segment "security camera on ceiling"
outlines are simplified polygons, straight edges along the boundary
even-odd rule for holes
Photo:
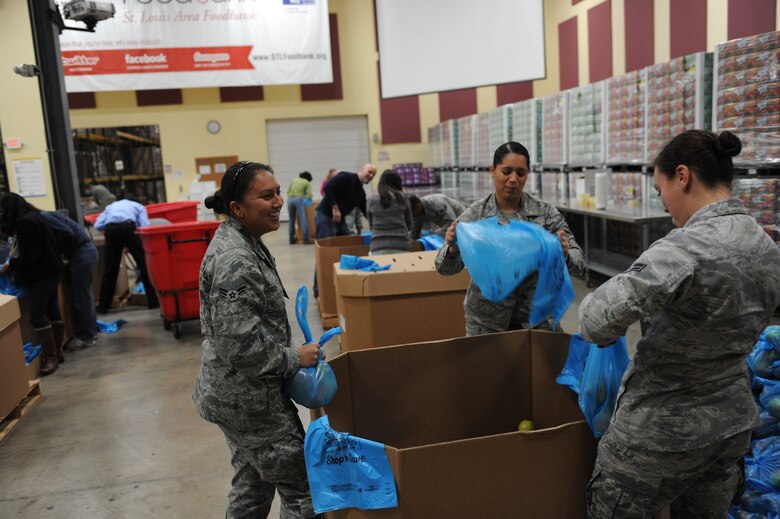
[[[98,22],[114,17],[116,12],[114,5],[110,2],[81,0],[71,0],[64,3],[62,10],[63,14],[66,19],[85,23],[87,27],[87,31],[94,32],[94,29]],[[74,29],[70,27],[63,27],[67,29]]]

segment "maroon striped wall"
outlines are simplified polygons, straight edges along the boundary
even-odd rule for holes
[[[775,0],[729,0],[728,5],[728,39],[734,39],[774,31],[775,29],[776,5]]]
[[[69,109],[87,109],[96,108],[96,97],[94,92],[82,92],[78,93],[67,93]]]
[[[330,14],[329,16],[333,82],[329,83],[301,85],[301,96],[303,101],[339,100],[343,100],[343,93],[340,63],[340,53],[338,33],[338,23],[336,14]]]
[[[262,86],[242,86],[238,87],[220,87],[220,101],[223,102],[260,101],[264,100],[264,91]]]
[[[594,82],[612,77],[612,33],[611,0],[608,0],[588,10],[588,31],[589,53],[589,81]]]
[[[625,0],[624,9],[625,37],[625,72],[631,72],[645,67],[654,64],[654,0]]]
[[[670,0],[670,55],[671,59],[707,50],[707,0]]]
[[[563,90],[575,87],[579,85],[577,26],[577,16],[563,22],[558,25],[559,60],[559,88]]]
[[[440,121],[463,117],[463,116],[472,115],[477,113],[477,93],[476,88],[463,89],[441,92],[439,94]]]
[[[419,96],[410,96],[388,99],[381,99],[380,104],[380,113],[383,144],[414,143],[421,142],[421,135],[419,107]]]
[[[165,105],[182,104],[182,93],[181,89],[160,89],[156,90],[142,90],[136,91],[136,101],[138,106],[150,106]]]
[[[500,106],[533,98],[533,81],[525,81],[520,82],[497,85],[497,105]]]

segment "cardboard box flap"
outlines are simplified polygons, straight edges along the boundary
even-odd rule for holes
[[[533,376],[532,385],[532,404],[534,421],[537,428],[545,428],[564,423],[584,420],[584,416],[579,408],[577,396],[570,388],[562,386],[556,383],[555,379],[565,364],[570,338],[568,334],[542,331],[534,331],[531,335],[531,359]]]
[[[355,429],[353,421],[352,394],[353,390],[350,377],[350,364],[351,358],[345,354],[341,354],[332,359],[327,360],[328,363],[335,375],[338,387],[336,393],[331,401],[324,409],[324,413],[318,413],[317,419],[323,414],[328,414],[331,427],[337,431],[355,434]],[[332,415],[329,410],[335,411]]]
[[[464,514],[464,510],[486,512],[482,517],[533,517],[578,518],[586,514],[584,483],[588,481],[595,459],[595,443],[585,422],[581,421],[535,434],[515,433],[401,451],[402,477],[397,479],[399,490],[399,503],[406,510],[415,512],[408,517],[476,517]],[[491,499],[487,496],[514,496],[516,499]]]
[[[21,316],[19,304],[17,298],[13,296],[0,295],[0,331],[19,320]]]
[[[351,402],[335,398],[325,410],[336,417],[350,413],[355,435],[400,448],[485,436],[514,431],[521,420],[532,417],[529,332],[520,332],[490,335],[349,352],[333,359],[332,365],[343,365],[346,356],[350,360],[348,382],[352,395]],[[343,390],[338,371],[339,393]]]
[[[348,297],[365,297],[436,292],[463,291],[468,287],[471,278],[465,270],[456,275],[446,276],[439,274],[435,269],[436,250],[392,255],[379,255],[367,257],[380,265],[392,264],[391,269],[379,272],[369,272],[353,270],[342,270],[337,263],[333,265],[338,295]]]

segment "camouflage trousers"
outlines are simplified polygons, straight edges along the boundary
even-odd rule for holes
[[[605,435],[599,443],[595,470],[586,491],[588,519],[617,518],[621,519],[652,518],[665,506],[670,504],[671,518],[690,518],[725,519],[737,492],[741,491],[744,481],[744,472],[742,460],[749,449],[751,432],[747,431],[733,436],[720,442],[687,452],[668,452],[644,450],[636,447],[627,447],[611,439],[609,434]]]
[[[281,509],[280,518],[285,519],[294,519],[316,517],[312,504],[306,470],[303,449],[303,441],[301,437],[291,435],[288,441],[271,443],[259,446],[253,442],[244,441],[239,433],[221,426],[231,453],[231,463],[235,470],[229,497],[226,519],[255,519],[268,517],[276,489],[281,497]]]

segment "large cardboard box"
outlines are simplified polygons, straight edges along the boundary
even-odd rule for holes
[[[0,422],[22,401],[29,391],[29,387],[27,373],[22,346],[22,339],[19,325],[20,311],[16,298],[12,296],[0,295]]]
[[[332,402],[324,408],[334,429],[383,443],[397,484],[399,507],[375,511],[352,509],[325,514],[332,519],[382,518],[387,519],[484,518],[557,518],[576,519],[585,517],[585,489],[595,462],[596,442],[579,409],[575,393],[554,383],[568,353],[569,335],[525,330],[512,332],[343,353],[329,361],[340,387]],[[519,421],[532,418],[538,430],[530,432],[516,432]]]
[[[334,263],[338,263],[342,254],[358,256],[364,256],[368,254],[370,248],[365,244],[363,236],[344,236],[324,238],[316,241],[315,247],[316,263],[316,268],[318,279],[318,303],[324,326],[332,327],[338,325],[338,316],[333,267]]]
[[[393,255],[378,255],[369,257],[381,265],[393,264],[391,269],[379,272],[368,272],[352,270],[341,270],[338,265],[334,265],[339,323],[343,330],[341,338],[342,351],[345,351],[465,336],[465,322],[463,304],[470,277],[465,270],[456,275],[446,277],[435,270],[436,251],[428,251]]]

